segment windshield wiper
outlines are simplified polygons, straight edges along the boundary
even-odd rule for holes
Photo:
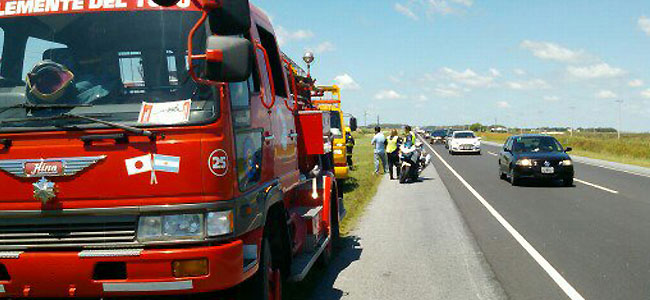
[[[12,119],[0,120],[0,125],[11,123],[29,122],[34,121],[34,122],[45,121],[59,120],[70,119],[78,119],[85,120],[109,126],[115,128],[121,129],[139,136],[144,136],[149,137],[150,140],[155,141],[159,135],[151,131],[131,126],[125,125],[120,123],[107,121],[100,119],[77,114],[71,113],[64,113],[59,115],[48,117],[37,117],[16,119]],[[161,138],[165,135],[160,134]]]
[[[92,107],[92,104],[43,104],[23,103],[18,104],[6,107],[0,108],[0,114],[10,109],[19,108],[24,108],[28,110],[49,109],[63,109],[67,108],[86,107]]]

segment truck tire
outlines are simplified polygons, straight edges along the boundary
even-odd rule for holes
[[[256,299],[265,300],[282,300],[282,278],[280,269],[273,269],[272,254],[271,255],[270,243],[265,236],[262,241],[262,247],[260,253],[259,267],[256,273],[239,287],[239,295],[238,299],[248,299],[252,300]]]
[[[337,245],[340,235],[338,216],[338,210],[335,206],[331,209],[330,218],[331,230],[329,243],[319,257],[317,261],[318,265],[322,268],[326,268],[330,263],[332,259],[335,245]],[[332,191],[332,196],[336,196],[336,192]]]

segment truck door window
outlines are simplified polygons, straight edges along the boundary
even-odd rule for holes
[[[0,26],[0,52],[1,54],[4,48],[4,31]],[[2,65],[2,59],[0,59],[0,69]]]
[[[247,81],[243,82],[229,84],[230,92],[231,104],[233,119],[233,125],[235,129],[244,128],[249,128],[251,123],[250,116],[250,100],[249,83],[252,79],[252,78]]]
[[[262,129],[255,128],[251,128],[250,97],[250,93],[249,86],[253,80],[252,76],[247,81],[229,84],[233,123],[235,137],[236,165],[239,187],[241,191],[245,191],[255,186],[259,183],[261,176],[262,158],[263,154],[262,151],[263,140]]]
[[[261,41],[262,45],[266,50],[273,74],[269,74],[273,79],[275,87],[275,92],[277,96],[283,97],[287,97],[287,92],[285,84],[284,75],[275,37],[271,33],[260,26],[257,26],[258,31]]]

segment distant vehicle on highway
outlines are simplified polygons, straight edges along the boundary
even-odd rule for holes
[[[516,135],[508,138],[504,145],[499,157],[499,171],[501,179],[509,179],[513,186],[520,185],[522,179],[551,180],[562,180],[565,186],[573,186],[574,172],[573,163],[570,156],[566,153],[572,150],[570,147],[564,148],[554,137],[545,135]]]
[[[448,144],[449,153],[453,155],[457,153],[472,153],[481,154],[481,138],[476,136],[473,131],[457,131],[454,132],[450,142]]]
[[[452,129],[448,129],[447,131],[447,135],[444,140],[445,142],[445,148],[449,149],[449,144],[452,138],[453,138],[453,133],[456,131]]]
[[[445,140],[447,136],[447,130],[441,129],[443,130],[434,130],[431,134],[431,139],[432,143],[444,143]]]

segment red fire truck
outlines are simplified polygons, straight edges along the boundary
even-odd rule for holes
[[[269,18],[243,0],[8,0],[0,2],[0,188],[0,297],[107,297],[200,294],[238,296],[248,299],[281,299],[284,280],[301,280],[317,261],[327,262],[338,234],[338,223],[344,212],[333,170],[328,114],[316,109],[310,101],[313,79],[281,56]]]

